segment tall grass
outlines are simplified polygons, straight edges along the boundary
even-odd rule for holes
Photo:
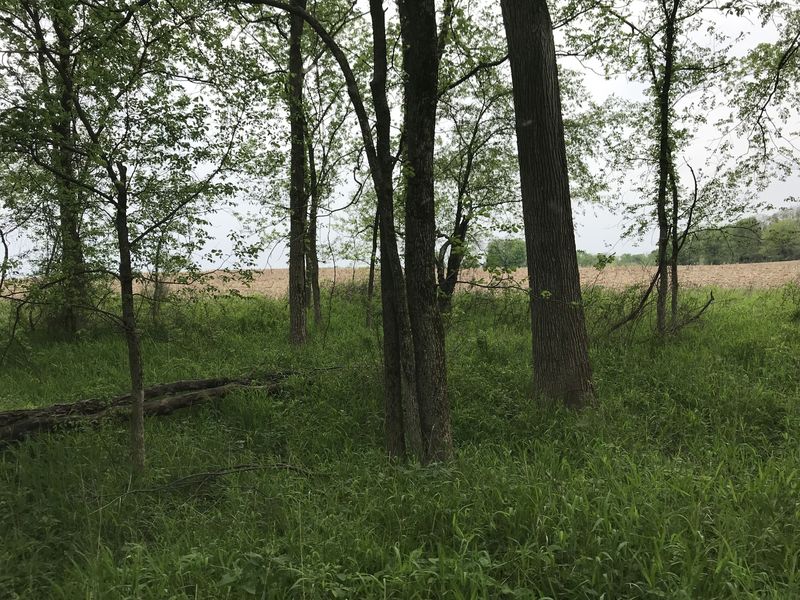
[[[124,425],[41,436],[0,453],[0,598],[800,598],[800,406],[800,329],[784,293],[716,293],[718,301],[700,322],[665,340],[654,340],[643,327],[633,334],[600,335],[611,297],[598,297],[589,307],[594,336],[592,351],[599,407],[577,414],[537,405],[530,397],[528,316],[525,301],[516,297],[458,296],[448,327],[448,368],[457,456],[452,463],[427,467],[388,463],[382,451],[379,339],[364,326],[361,300],[337,299],[306,350],[292,350],[286,342],[287,312],[283,303],[253,298],[170,305],[162,319],[168,326],[145,331],[146,379],[151,382],[262,370],[297,369],[279,395],[248,389],[215,404],[147,421],[148,470],[145,481],[129,482]],[[5,409],[118,393],[126,384],[123,346],[113,332],[99,329],[72,346],[29,338],[0,373],[0,408]],[[190,485],[168,485],[180,477],[248,463],[264,468],[215,477]]]

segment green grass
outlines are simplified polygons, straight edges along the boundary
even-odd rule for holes
[[[0,453],[0,598],[687,598],[800,598],[800,325],[784,293],[715,292],[719,300],[700,322],[664,342],[651,339],[646,325],[633,334],[602,336],[604,313],[615,297],[597,294],[589,304],[598,407],[578,414],[537,406],[530,397],[528,310],[519,298],[460,297],[448,331],[448,368],[457,457],[450,465],[391,465],[382,454],[380,365],[376,332],[364,329],[361,302],[340,297],[306,350],[292,350],[286,342],[287,312],[283,304],[262,299],[230,299],[179,304],[167,308],[168,329],[145,331],[146,380],[152,382],[292,367],[307,374],[293,376],[277,397],[246,390],[215,404],[147,421],[148,471],[143,481],[129,482],[125,426],[41,436]],[[125,389],[124,349],[115,335],[99,327],[72,346],[29,337],[0,372],[0,409],[116,394]],[[215,478],[202,486],[162,487],[181,476],[246,463],[264,463],[265,469]],[[269,467],[278,463],[295,465],[307,473]],[[131,486],[155,491],[124,494]]]

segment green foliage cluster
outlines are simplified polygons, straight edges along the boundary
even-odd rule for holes
[[[523,239],[509,238],[499,238],[491,241],[486,247],[484,267],[490,270],[513,270],[526,266],[526,260],[525,243]],[[615,254],[591,253],[581,250],[577,250],[577,259],[580,267],[591,267],[602,268],[611,264],[624,266],[643,265],[652,265],[655,260],[654,253],[646,254],[638,254],[624,253],[619,255]]]
[[[623,253],[619,255],[615,254],[604,254],[602,253],[594,254],[580,250],[577,253],[578,263],[580,267],[593,267],[602,268],[610,264],[614,264],[623,266],[646,265],[652,265],[655,261],[655,253],[645,254],[641,254]]]
[[[375,332],[356,326],[364,319],[362,298],[337,295],[324,328],[300,354],[285,343],[286,304],[257,297],[167,304],[160,328],[144,329],[148,382],[287,368],[300,370],[277,396],[258,390],[240,391],[219,403],[148,421],[149,472],[130,491],[124,424],[41,437],[0,452],[0,598],[600,598],[790,598],[800,596],[800,520],[798,516],[800,453],[795,434],[800,428],[800,335],[787,294],[775,292],[717,292],[722,310],[710,309],[700,326],[687,328],[679,338],[655,340],[646,332],[595,338],[592,358],[600,406],[580,413],[540,407],[529,397],[530,344],[525,296],[457,295],[448,332],[448,366],[457,456],[450,464],[427,467],[389,463],[382,452],[381,370]],[[7,409],[117,393],[126,387],[124,347],[114,332],[99,329],[75,345],[46,341],[15,350],[0,376],[0,408]],[[308,473],[271,468],[210,479],[200,486],[163,487],[181,476],[245,463],[295,465]],[[586,314],[593,329],[615,296],[596,296]]]
[[[777,213],[764,222],[754,217],[743,219],[731,226],[699,231],[688,240],[681,254],[681,261],[685,264],[715,264],[794,260],[800,260],[800,211],[782,213]]]
[[[516,238],[498,238],[490,241],[486,249],[484,267],[490,270],[514,270],[526,266],[526,249],[524,240]]]

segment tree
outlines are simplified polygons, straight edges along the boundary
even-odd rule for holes
[[[576,408],[582,407],[594,400],[574,235],[557,67],[551,19],[545,0],[501,0],[512,74],[514,104],[530,292],[534,385],[539,395]]]
[[[75,84],[74,75],[77,69],[75,23],[69,10],[48,10],[48,6],[25,2],[3,2],[0,6],[0,34],[8,51],[7,76],[13,83],[9,101],[11,111],[17,101],[28,102],[33,96],[39,99],[39,108],[49,112],[47,137],[52,141],[47,161],[67,176],[53,181],[56,209],[57,227],[53,232],[58,250],[58,265],[52,279],[58,279],[61,292],[50,328],[61,331],[67,338],[74,338],[81,324],[81,311],[90,305],[88,270],[84,255],[85,243],[81,232],[85,206],[80,188],[73,183],[82,158],[75,153],[75,114],[72,104]],[[5,130],[6,150],[25,153],[29,145],[21,143],[27,137],[26,132]],[[42,23],[44,15],[51,21]]]
[[[106,269],[119,280],[121,317],[105,309],[102,313],[120,323],[125,337],[133,402],[131,417],[131,458],[135,472],[144,469],[143,382],[143,361],[135,303],[134,283],[143,248],[152,234],[168,229],[174,221],[192,217],[192,209],[202,202],[207,209],[218,194],[230,191],[230,186],[213,183],[230,160],[244,106],[250,98],[246,90],[233,89],[222,99],[217,92],[227,86],[207,85],[216,81],[207,60],[220,45],[218,35],[225,34],[206,5],[188,0],[163,7],[145,2],[133,6],[109,4],[100,6],[74,2],[27,13],[32,27],[52,42],[41,48],[42,59],[50,65],[61,89],[70,88],[71,152],[86,159],[81,171],[69,169],[48,151],[62,138],[54,136],[49,112],[36,110],[41,98],[32,95],[9,115],[10,127],[34,164],[55,178],[81,190],[103,230],[116,246],[116,270]],[[71,35],[75,49],[65,47],[57,30],[60,19],[72,24]],[[202,94],[191,94],[182,81],[207,82]],[[68,51],[71,57],[70,69],[66,69],[61,56]],[[209,105],[216,104],[218,110],[211,114]],[[69,79],[82,83],[69,87]],[[207,135],[210,128],[218,137]]]
[[[514,151],[511,88],[506,63],[497,56],[506,50],[496,48],[496,32],[502,18],[498,10],[490,10],[484,3],[472,2],[454,4],[450,18],[449,35],[440,40],[441,58],[435,158],[435,182],[438,247],[436,251],[436,264],[440,310],[448,311],[469,247],[491,230],[512,231],[518,227],[519,192],[517,159]]]
[[[403,166],[405,196],[405,229],[406,271],[409,309],[415,356],[417,393],[426,462],[447,460],[453,454],[445,364],[444,332],[437,300],[434,256],[436,233],[434,194],[434,144],[438,93],[439,43],[434,0],[399,0],[401,32],[403,42],[405,159]]]
[[[779,219],[769,224],[763,231],[763,252],[765,257],[769,260],[781,261],[782,260],[796,260],[800,259],[800,220],[796,219]]]
[[[391,456],[401,456],[408,452],[423,462],[443,458],[451,448],[449,417],[442,404],[421,404],[417,396],[420,389],[433,391],[432,399],[446,399],[443,351],[439,358],[439,331],[436,327],[437,313],[416,316],[416,327],[423,337],[414,338],[410,313],[430,305],[431,294],[435,310],[435,295],[423,288],[407,288],[399,253],[395,228],[393,171],[396,160],[391,151],[391,113],[387,91],[388,68],[385,13],[382,0],[370,0],[373,45],[371,89],[375,120],[371,124],[358,80],[344,51],[324,25],[307,11],[278,0],[247,0],[246,4],[272,7],[302,17],[324,44],[339,66],[358,122],[377,200],[379,240],[381,255],[381,282],[384,364],[384,389],[387,450]],[[426,29],[421,40],[426,49],[419,55],[411,51],[411,67],[418,98],[409,105],[421,107],[421,115],[410,117],[411,128],[405,132],[416,140],[407,144],[409,164],[421,167],[416,175],[408,174],[414,193],[408,191],[406,211],[413,202],[410,234],[415,246],[413,264],[430,266],[430,274],[422,272],[415,276],[418,283],[433,279],[432,223],[427,223],[427,216],[433,209],[427,207],[428,179],[424,171],[433,167],[426,162],[432,158],[432,135],[428,130],[431,106],[435,117],[435,84],[433,104],[428,96],[430,74],[421,73],[421,65],[415,65],[416,59],[430,67],[430,57],[426,56],[431,17],[435,28],[435,14],[426,3],[423,18]],[[418,387],[417,379],[420,375],[415,364],[418,339],[421,354],[434,360],[433,365],[423,367],[424,382]],[[423,437],[422,410],[430,428],[428,438]],[[418,14],[411,14],[411,20],[416,26]],[[411,294],[415,295],[414,302],[408,301]],[[426,147],[429,134],[431,148]],[[429,257],[421,255],[429,250]]]
[[[728,81],[727,92],[734,108],[735,118],[730,119],[734,131],[744,136],[750,143],[749,151],[762,161],[767,160],[773,162],[784,176],[797,166],[800,159],[789,137],[782,133],[800,111],[800,10],[790,2],[764,0],[760,5],[762,25],[771,24],[777,28],[777,39],[770,43],[760,43],[734,64]]]
[[[709,0],[647,0],[634,9],[627,3],[610,2],[588,3],[582,17],[572,24],[572,35],[577,44],[583,45],[588,35],[594,38],[589,55],[600,59],[607,75],[622,74],[645,85],[646,100],[630,104],[627,151],[621,155],[621,168],[641,173],[632,188],[642,197],[641,203],[627,208],[640,221],[628,231],[642,234],[655,224],[658,230],[657,271],[642,300],[626,322],[640,314],[652,292],[656,291],[656,330],[660,335],[679,329],[679,265],[681,252],[694,234],[719,222],[731,222],[758,204],[755,196],[771,181],[762,161],[740,160],[733,139],[725,136],[710,150],[704,165],[692,165],[686,158],[689,148],[721,97],[720,91],[732,63],[734,36],[726,34],[711,14],[740,15],[753,3]]]
[[[527,262],[525,240],[519,239],[501,239],[493,239],[487,246],[485,260],[485,268],[491,270],[497,269],[508,270],[514,270],[526,266]]]
[[[301,16],[290,14],[288,85],[288,99],[290,126],[290,200],[289,204],[290,218],[289,245],[289,292],[290,340],[292,344],[301,345],[306,342],[307,333],[306,310],[307,305],[306,292],[306,233],[308,202],[306,179],[306,141],[307,137],[303,96],[304,74],[303,53],[302,44],[304,21]],[[292,0],[294,6],[305,11],[306,0]]]

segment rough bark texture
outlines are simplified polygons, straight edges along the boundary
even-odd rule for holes
[[[57,57],[58,76],[55,80],[58,86],[60,114],[56,116],[52,127],[54,136],[53,159],[54,166],[59,175],[56,179],[56,190],[58,206],[60,246],[60,269],[64,278],[63,301],[56,316],[56,321],[63,334],[72,339],[81,325],[80,309],[90,304],[87,299],[88,291],[83,245],[80,232],[82,212],[79,189],[71,182],[75,180],[75,166],[73,125],[74,109],[73,103],[74,85],[73,79],[72,28],[69,15],[60,15],[52,22],[58,40]]]
[[[658,86],[657,100],[659,136],[658,149],[658,183],[656,204],[659,233],[658,248],[658,266],[661,274],[658,282],[656,307],[657,317],[657,330],[659,334],[665,334],[667,327],[667,300],[669,287],[668,249],[670,234],[670,226],[667,210],[667,191],[670,169],[671,156],[670,141],[671,127],[670,118],[671,90],[674,66],[675,23],[680,0],[673,0],[668,11],[666,2],[663,6],[665,13],[666,25],[664,33],[664,63],[661,79],[657,82]]]
[[[385,428],[388,454],[393,457],[401,457],[407,452],[424,461],[425,455],[417,396],[415,358],[404,276],[396,240],[392,176],[393,159],[391,155],[391,115],[387,98],[387,58],[385,18],[382,0],[370,0],[373,36],[373,75],[371,86],[376,118],[376,168],[371,169],[378,201],[379,241],[381,256],[381,287],[384,363]]]
[[[145,465],[144,417],[143,407],[144,403],[143,370],[141,347],[136,318],[133,286],[134,280],[128,224],[127,169],[123,164],[117,164],[118,178],[115,182],[117,189],[117,201],[115,222],[119,255],[119,270],[122,311],[122,321],[128,353],[128,362],[131,384],[131,396],[132,400],[130,417],[131,457],[134,472],[143,472]]]
[[[290,16],[289,55],[289,92],[288,97],[290,124],[290,221],[289,244],[289,287],[290,343],[297,345],[305,344],[307,338],[306,287],[306,226],[307,204],[305,168],[306,154],[305,149],[306,137],[303,104],[303,86],[304,76],[302,50],[303,18],[294,14]],[[294,6],[305,9],[306,0],[291,0]]]
[[[445,365],[444,332],[437,301],[437,288],[435,260],[435,225],[433,159],[438,88],[438,37],[434,0],[399,0],[399,7],[403,45],[404,93],[404,128],[406,147],[404,170],[406,193],[405,212],[407,293],[414,347],[418,403],[425,448],[425,461],[440,461],[449,459],[453,451]]]
[[[534,388],[540,397],[562,402],[571,407],[581,407],[593,399],[587,335],[584,318],[573,226],[557,68],[551,20],[545,0],[501,0],[511,66],[522,193],[522,199],[530,288]]]

